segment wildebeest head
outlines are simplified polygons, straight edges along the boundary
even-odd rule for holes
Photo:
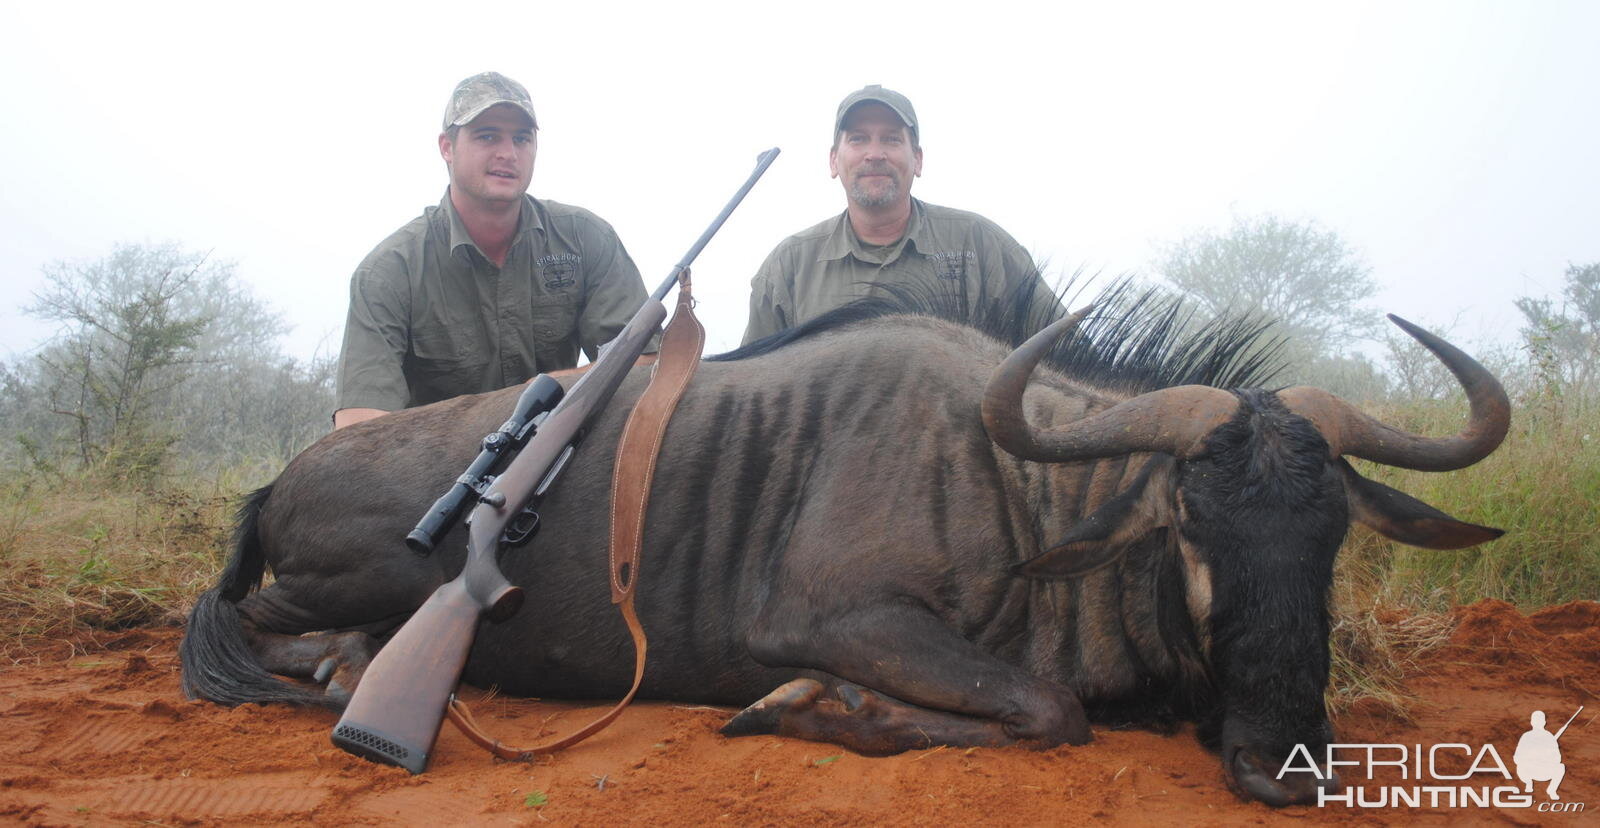
[[[1327,603],[1335,557],[1351,519],[1403,543],[1438,549],[1462,548],[1499,537],[1501,531],[1458,521],[1416,499],[1358,475],[1343,457],[1354,456],[1397,467],[1437,471],[1462,468],[1481,460],[1499,445],[1509,426],[1509,401],[1493,376],[1460,350],[1397,317],[1389,317],[1438,356],[1465,387],[1472,413],[1465,431],[1452,438],[1426,438],[1387,426],[1325,391],[1310,387],[1229,391],[1200,386],[1181,386],[1142,394],[1063,427],[1047,430],[1032,428],[1023,414],[1022,393],[1036,364],[1088,311],[1051,325],[1020,347],[992,374],[983,405],[984,424],[997,445],[1027,461],[1064,462],[1147,452],[1154,457],[1135,483],[1078,524],[1053,549],[1021,566],[1022,575],[1045,578],[1073,577],[1112,563],[1132,540],[1165,529],[1188,572],[1188,605],[1203,643],[1220,704],[1201,730],[1219,749],[1231,785],[1274,806],[1315,800],[1311,774],[1275,778],[1296,743],[1319,755],[1332,737],[1323,700],[1329,666]]]

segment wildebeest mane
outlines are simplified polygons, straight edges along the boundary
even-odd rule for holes
[[[1075,333],[1054,347],[1044,364],[1090,385],[1134,394],[1185,384],[1240,388],[1265,386],[1282,368],[1282,337],[1268,333],[1269,322],[1226,314],[1201,322],[1192,306],[1160,289],[1136,286],[1130,279],[1117,279],[1087,300],[1075,274],[1052,294],[1026,289],[995,301],[973,300],[956,290],[939,291],[920,286],[881,284],[875,287],[887,295],[859,299],[799,325],[707,360],[734,361],[771,353],[791,343],[868,320],[903,314],[928,316],[971,327],[1014,348],[1060,316],[1063,307],[1077,308],[1092,302],[1096,308]]]

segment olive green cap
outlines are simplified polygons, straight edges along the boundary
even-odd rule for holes
[[[483,72],[461,81],[455,88],[448,102],[443,121],[443,130],[467,124],[491,107],[501,103],[511,104],[526,113],[536,129],[538,125],[529,93],[521,84],[496,72]]]
[[[837,111],[832,139],[836,141],[839,132],[843,127],[847,115],[851,109],[864,102],[877,102],[888,106],[902,121],[911,133],[914,143],[920,143],[919,127],[914,109],[909,99],[900,93],[877,84],[871,84],[848,95],[840,104]]]

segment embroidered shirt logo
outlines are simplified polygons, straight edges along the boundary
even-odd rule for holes
[[[940,279],[955,280],[963,280],[970,269],[976,270],[976,257],[974,252],[969,250],[960,251],[936,251],[929,254],[934,264],[935,270]]]
[[[540,269],[546,288],[554,290],[570,287],[576,283],[576,273],[582,258],[576,254],[550,254],[537,259],[536,263]]]

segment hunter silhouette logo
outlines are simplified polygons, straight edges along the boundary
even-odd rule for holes
[[[1552,734],[1545,728],[1546,720],[1544,711],[1534,711],[1530,718],[1531,728],[1520,737],[1513,756],[1517,769],[1517,777],[1525,784],[1525,792],[1532,793],[1535,781],[1548,781],[1547,794],[1552,801],[1560,801],[1557,790],[1565,774],[1566,769],[1561,756],[1559,740],[1576,717],[1585,708],[1581,705],[1556,733]]]
[[[1584,812],[1585,802],[1563,802],[1557,791],[1567,772],[1559,741],[1584,707],[1580,706],[1554,734],[1547,729],[1545,712],[1535,710],[1529,718],[1530,729],[1522,734],[1511,757],[1516,768],[1515,777],[1492,742],[1474,746],[1465,743],[1417,744],[1383,743],[1330,743],[1319,757],[1302,744],[1295,746],[1277,774],[1280,780],[1290,773],[1311,773],[1317,781],[1318,807],[1334,804],[1365,808],[1403,807],[1533,809],[1539,812]],[[1546,782],[1547,801],[1541,801],[1534,793],[1535,782]]]

